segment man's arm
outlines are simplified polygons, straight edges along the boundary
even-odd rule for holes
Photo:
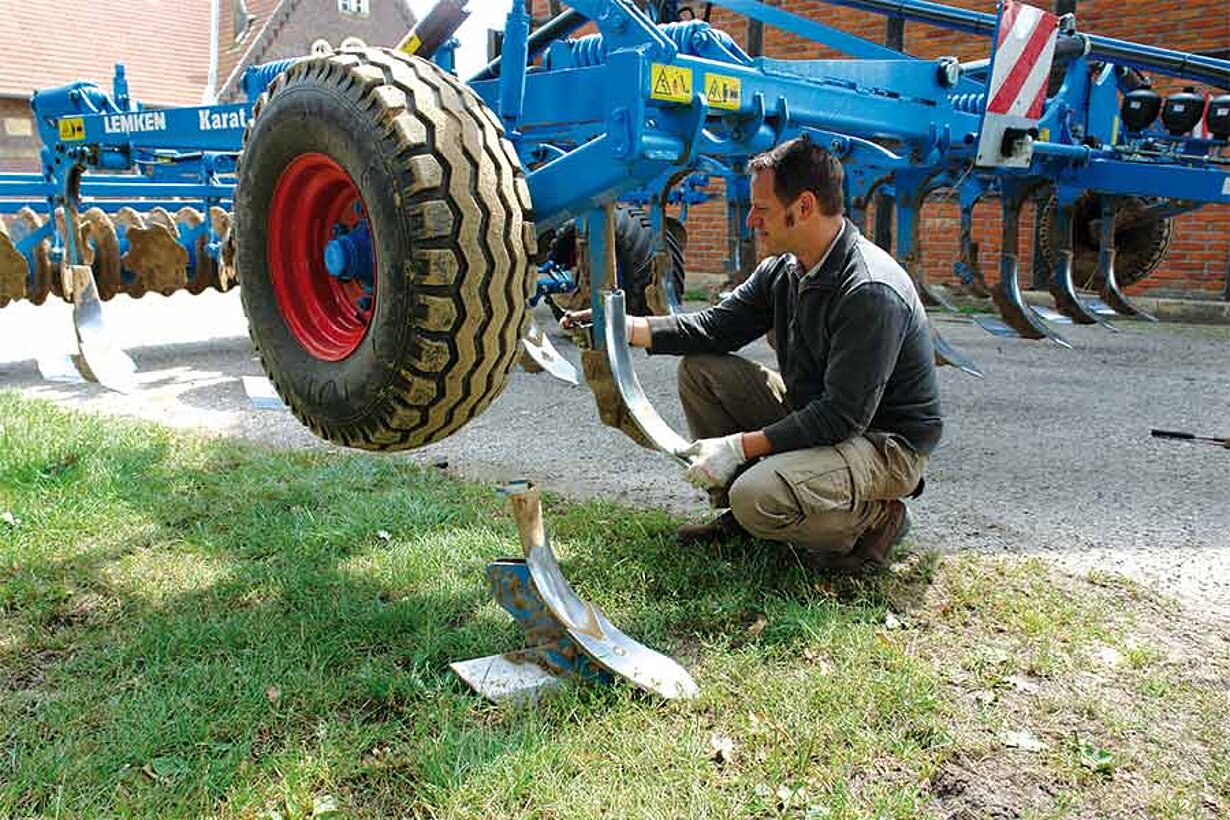
[[[763,430],[751,432],[743,432],[741,442],[745,457],[749,460],[768,455],[773,452],[773,446]]]
[[[648,350],[651,348],[652,339],[648,319],[645,317],[634,316],[627,318],[627,337],[630,345]]]
[[[630,346],[649,349],[651,345],[651,335],[648,320],[644,317],[628,316],[626,320],[626,334]],[[587,309],[580,311],[571,311],[564,314],[559,323],[563,329],[570,330],[592,320],[592,309]]]

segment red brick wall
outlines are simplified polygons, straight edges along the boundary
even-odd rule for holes
[[[1148,3],[1135,0],[1081,0],[1077,4],[1078,27],[1085,32],[1172,49],[1198,51],[1230,47],[1230,15],[1224,0],[1160,0]],[[1222,293],[1230,252],[1230,206],[1216,205],[1176,218],[1174,243],[1166,259],[1151,276],[1128,292],[1217,297]],[[958,258],[958,210],[954,203],[933,201],[924,208],[922,229],[924,266],[930,281],[950,281],[953,262]],[[723,273],[726,254],[724,204],[714,203],[691,209],[688,266],[691,271]],[[988,55],[990,39],[946,31],[919,23],[906,23],[906,51],[925,58],[954,55],[966,61]],[[886,24],[883,16],[833,6],[818,0],[780,0],[786,10],[882,43]],[[998,202],[989,202],[975,210],[975,236],[981,247],[982,270],[993,282],[997,274],[1000,227]],[[777,58],[821,58],[841,56],[811,42],[766,26],[765,54]],[[746,44],[746,19],[714,6],[710,22]],[[1027,210],[1021,221],[1022,279],[1029,283],[1032,254],[1032,212]],[[990,0],[952,0],[947,4],[994,14],[996,4]],[[545,14],[545,0],[535,0],[535,14]],[[1178,84],[1157,83],[1165,94]]]

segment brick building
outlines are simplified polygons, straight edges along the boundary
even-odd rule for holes
[[[52,13],[46,5],[15,0],[0,0],[0,41],[6,45],[0,62],[0,171],[37,171],[39,144],[28,104],[32,91],[85,79],[110,92],[116,63],[124,63],[131,96],[149,107],[200,105],[211,97],[222,102],[240,99],[239,81],[246,66],[307,53],[319,39],[337,47],[345,37],[357,37],[371,45],[394,45],[416,20],[405,0],[217,0],[217,53],[211,61],[211,1],[201,0],[172,4],[158,0],[60,0]],[[83,31],[94,32],[83,46]]]
[[[1146,3],[1139,0],[1075,0],[1078,27],[1081,31],[1166,48],[1230,57],[1230,9],[1225,0],[1160,0]],[[1230,205],[1214,205],[1176,218],[1172,249],[1153,274],[1127,292],[1221,299],[1230,294],[1227,278],[1230,267]],[[952,281],[952,264],[958,257],[958,207],[938,194],[925,206],[922,220],[923,258],[928,282]],[[693,208],[689,220],[688,270],[723,273],[726,249],[724,206],[716,202]],[[990,40],[917,23],[905,24],[905,51],[925,59],[952,55],[968,61],[989,55]],[[785,10],[878,42],[885,41],[886,17],[811,0],[776,0]],[[767,26],[764,30],[764,54],[776,58],[811,59],[841,57],[819,45]],[[985,202],[976,209],[976,231],[984,273],[994,282],[1000,231],[997,202]],[[714,4],[710,21],[746,46],[747,20]],[[1022,279],[1028,283],[1030,275],[1032,213],[1025,213],[1022,224]],[[948,5],[994,14],[995,0],[949,0]],[[535,15],[547,14],[546,0],[534,0]],[[1162,94],[1176,89],[1177,83],[1157,83]],[[700,14],[704,2],[686,3]],[[1035,5],[1046,6],[1046,0],[1033,0]]]

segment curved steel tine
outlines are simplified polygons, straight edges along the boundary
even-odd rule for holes
[[[82,265],[64,265],[65,286],[70,290],[73,307],[73,321],[82,365],[82,376],[116,392],[129,393],[135,389],[136,365],[125,351],[115,343],[104,322],[102,306],[90,267]]]
[[[960,313],[959,307],[951,299],[933,285],[924,281],[914,280],[921,299],[926,307],[937,307],[951,313]]]
[[[982,378],[983,374],[977,367],[970,358],[956,349],[937,331],[932,326],[931,331],[936,363],[941,366],[953,366],[974,377]]]
[[[1069,250],[1061,250],[1048,283],[1048,289],[1055,301],[1056,309],[1075,323],[1086,325],[1098,324],[1114,332],[1119,331],[1113,324],[1088,308],[1076,293],[1072,276],[1073,262],[1073,252]]]
[[[615,291],[605,296],[606,327],[605,332],[605,344],[611,372],[621,398],[628,410],[630,415],[647,439],[657,448],[686,466],[690,463],[679,454],[689,446],[689,442],[670,427],[655,410],[645,394],[636,376],[627,339],[625,298],[622,292]]]
[[[547,537],[539,493],[528,482],[518,486],[510,485],[504,491],[510,500],[526,559],[534,585],[546,606],[586,654],[602,667],[642,688],[668,699],[695,697],[700,689],[688,672],[675,660],[632,639],[613,625],[600,610],[578,596],[565,578]]]
[[[1043,317],[1024,301],[1019,285],[1019,264],[1015,255],[1006,253],[1002,255],[1000,281],[992,290],[992,298],[1004,321],[1023,337],[1033,339],[1048,339],[1060,346],[1068,349],[1072,347],[1068,341],[1051,329]]]
[[[1115,245],[1115,221],[1117,201],[1115,197],[1103,196],[1101,200],[1102,216],[1099,234],[1099,264],[1102,281],[1100,295],[1103,301],[1119,314],[1127,316],[1133,316],[1148,321],[1157,322],[1156,317],[1133,304],[1121,290],[1118,284],[1115,269],[1116,250]]]
[[[1137,306],[1122,292],[1117,283],[1114,267],[1115,250],[1113,248],[1102,253],[1100,261],[1102,265],[1102,285],[1100,291],[1100,296],[1104,302],[1121,315],[1130,316],[1157,323],[1157,318],[1150,313]]]

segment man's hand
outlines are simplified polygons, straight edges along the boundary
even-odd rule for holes
[[[592,309],[577,311],[567,311],[559,321],[561,327],[565,330],[571,330],[579,327],[592,321]]]
[[[685,474],[686,479],[692,484],[700,489],[725,488],[737,470],[747,459],[742,446],[742,433],[737,433],[724,437],[695,440],[689,447],[678,454],[691,462]]]
[[[647,319],[641,317],[629,316],[626,320],[626,336],[630,347],[649,348],[651,344],[651,335]],[[569,331],[593,322],[593,312],[590,308],[585,310],[565,312],[564,316],[560,318],[559,323],[562,329]]]

